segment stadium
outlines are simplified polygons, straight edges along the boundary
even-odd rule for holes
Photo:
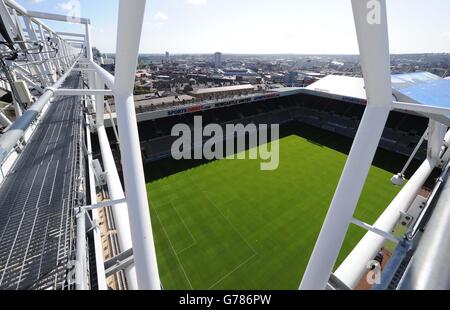
[[[142,151],[145,163],[150,208],[155,215],[152,224],[156,231],[155,240],[163,287],[170,289],[295,289],[306,267],[327,210],[364,111],[366,102],[361,79],[335,76],[329,76],[305,89],[279,89],[274,93],[217,104],[217,108],[205,102],[206,110],[196,106],[193,113],[179,107],[169,109],[166,116],[140,122],[139,127]],[[224,159],[212,162],[191,160],[176,161],[171,158],[171,146],[176,137],[170,136],[173,125],[180,123],[194,125],[194,116],[202,116],[204,121],[221,124],[281,124],[280,153],[280,168],[272,172],[259,171],[258,163],[250,161],[235,161]],[[365,222],[375,222],[400,189],[388,181],[392,176],[400,171],[428,126],[428,120],[418,115],[394,111],[390,116],[360,201],[355,217]],[[350,228],[336,264],[340,264],[364,235],[365,230],[355,225]],[[407,175],[411,174],[426,157],[426,147],[422,146],[416,154]],[[148,119],[157,113],[144,113],[138,119]],[[108,128],[110,140],[115,141],[113,128]],[[215,264],[211,270],[205,268],[212,260]],[[423,195],[429,195],[430,189],[425,186]],[[330,89],[329,93],[314,89]],[[277,254],[284,251],[282,260]],[[392,78],[409,78],[404,75]],[[342,92],[332,93],[333,88]],[[388,240],[386,248],[392,248]],[[303,258],[299,257],[299,248]]]
[[[297,290],[362,290],[449,289],[448,239],[450,143],[450,80],[428,72],[391,74],[385,1],[377,1],[381,22],[367,20],[370,1],[353,0],[352,5],[358,39],[363,77],[330,74],[305,87],[252,87],[247,84],[189,92],[203,94],[196,99],[188,95],[152,99],[152,104],[144,105],[145,97],[134,95],[137,61],[146,0],[120,1],[114,76],[93,53],[90,20],[28,10],[11,0],[0,0],[2,48],[2,88],[11,98],[0,114],[0,289],[9,290]],[[202,119],[202,127],[214,126],[225,133],[215,137],[213,150],[226,149],[225,155],[216,158],[174,159],[173,146],[177,139],[173,129],[180,124],[195,133],[181,152],[194,154],[208,143],[208,135],[195,134],[197,118]],[[76,23],[83,27],[84,33],[56,32],[41,20]],[[267,158],[250,156],[262,150],[279,153],[276,167],[266,170],[260,169]],[[240,125],[244,130],[229,133],[226,129]],[[266,128],[265,139],[251,140]],[[18,23],[19,18],[26,26],[24,30]]]

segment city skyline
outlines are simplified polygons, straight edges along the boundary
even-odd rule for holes
[[[306,1],[283,0],[275,2],[267,0],[249,1],[228,0],[226,6],[219,0],[170,0],[166,1],[149,1],[146,9],[140,54],[163,54],[166,50],[173,54],[212,54],[217,51],[227,54],[359,54],[350,1],[323,0],[314,2]],[[445,14],[450,11],[450,2],[413,0],[387,1],[391,50],[391,54],[420,53],[450,53],[450,22]],[[118,0],[80,1],[78,9],[77,0],[18,0],[20,4],[32,10],[43,11],[61,14],[74,14],[90,18],[92,23],[92,35],[97,47],[104,53],[114,53]],[[65,25],[67,31],[82,31],[79,25]],[[55,22],[47,21],[50,26]],[[414,33],[414,39],[409,35]]]

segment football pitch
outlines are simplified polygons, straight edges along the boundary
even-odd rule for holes
[[[347,157],[344,153],[308,140],[297,135],[291,135],[280,139],[280,165],[276,171],[260,171],[259,160],[222,160],[211,162],[152,182],[147,184],[160,276],[164,289],[297,289],[307,264]],[[372,167],[355,215],[359,219],[372,224],[400,189],[389,183],[392,173],[376,167]],[[351,225],[337,263],[342,261],[365,233],[362,229]]]

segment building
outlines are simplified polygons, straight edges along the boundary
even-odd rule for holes
[[[167,50],[165,53],[165,62],[168,63],[170,62],[170,54]]]
[[[291,85],[296,83],[298,76],[299,78],[299,73],[295,71],[289,71],[287,75],[285,77],[285,83]]]
[[[238,76],[242,77],[251,76],[256,76],[257,74],[251,70],[246,68],[225,68],[227,69],[223,69],[223,74],[226,76],[234,76],[238,77]]]
[[[173,106],[181,105],[187,103],[194,101],[195,99],[194,97],[187,95],[173,95],[164,97],[160,97],[157,93],[152,93],[148,94],[134,95],[135,108],[137,113],[144,113],[149,111],[153,111],[157,109],[161,109]],[[115,113],[116,111],[115,101],[110,98],[109,102],[112,112]]]
[[[136,79],[149,78],[152,76],[147,70],[137,70],[135,75]]]
[[[216,52],[214,55],[214,62],[215,68],[220,68],[222,65],[222,54],[220,52]]]

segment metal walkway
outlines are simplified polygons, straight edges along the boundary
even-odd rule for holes
[[[80,173],[81,143],[83,129],[82,122],[83,110],[79,96],[57,97],[50,105],[30,141],[23,151],[10,174],[0,188],[0,289],[64,289],[66,284],[68,262],[74,258],[74,207],[77,201],[78,181]],[[66,88],[80,88],[80,73],[72,73],[64,83]]]

